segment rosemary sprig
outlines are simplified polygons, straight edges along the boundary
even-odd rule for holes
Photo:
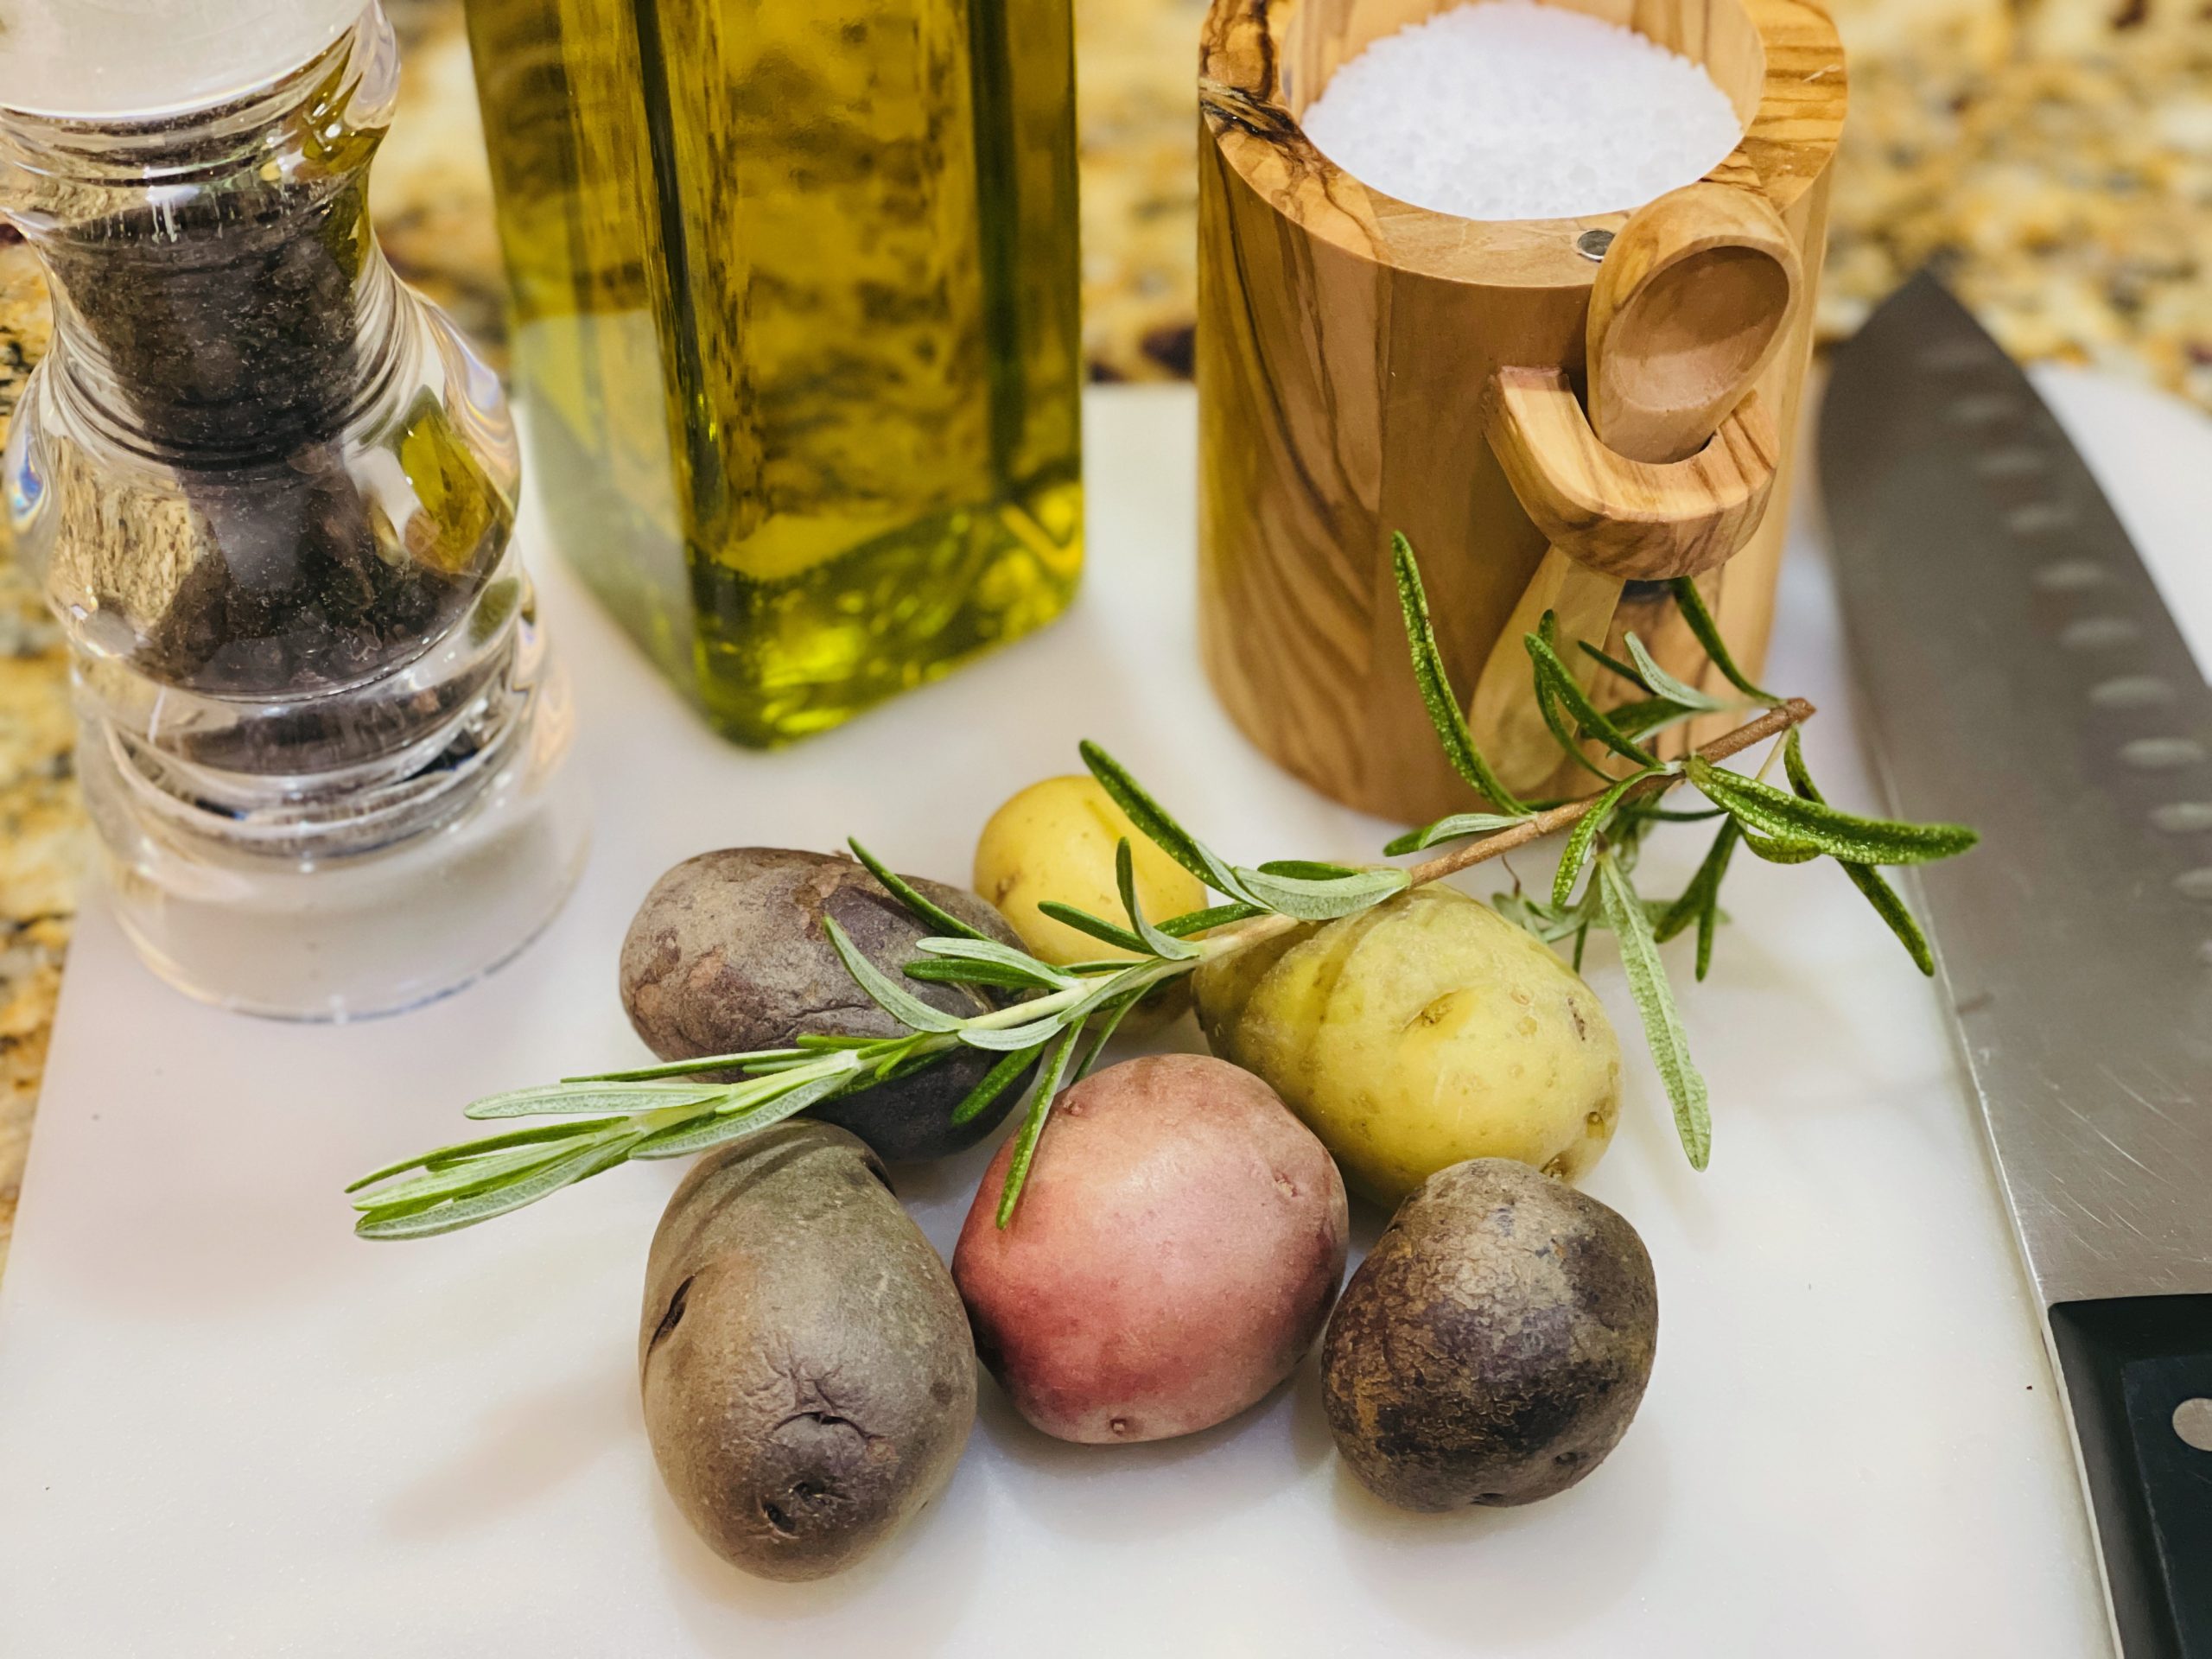
[[[1446,756],[1488,809],[1453,815],[1390,842],[1392,855],[1446,848],[1412,867],[1363,868],[1297,860],[1233,865],[1186,830],[1114,759],[1092,742],[1080,746],[1086,767],[1141,832],[1223,900],[1156,923],[1141,912],[1128,843],[1117,849],[1120,919],[1051,903],[1046,911],[1128,956],[1058,967],[988,938],[933,904],[855,841],[852,854],[931,931],[904,977],[974,985],[1015,999],[965,1019],[930,1007],[862,953],[831,919],[825,934],[859,988],[905,1028],[888,1039],[800,1037],[791,1046],[633,1067],[490,1096],[466,1109],[476,1120],[547,1116],[553,1122],[441,1147],[374,1172],[353,1184],[359,1234],[371,1238],[423,1237],[489,1220],[630,1160],[688,1155],[756,1133],[810,1107],[935,1063],[965,1046],[996,1055],[988,1073],[952,1110],[955,1122],[971,1120],[1036,1068],[997,1214],[1001,1226],[1013,1217],[1063,1081],[1087,1075],[1128,1009],[1159,987],[1211,961],[1300,926],[1344,918],[1564,830],[1570,836],[1548,902],[1515,892],[1495,900],[1501,912],[1551,943],[1573,939],[1575,961],[1593,929],[1615,932],[1651,1048],[1693,1165],[1705,1166],[1712,1137],[1707,1103],[1659,956],[1658,943],[1696,924],[1701,979],[1719,918],[1719,890],[1735,843],[1779,862],[1834,856],[1924,967],[1928,949],[1901,901],[1872,867],[1950,856],[1973,844],[1970,830],[1857,817],[1827,805],[1807,772],[1796,734],[1813,706],[1760,691],[1737,669],[1692,586],[1675,584],[1691,627],[1745,702],[1722,702],[1665,671],[1631,633],[1626,659],[1590,653],[1643,696],[1609,714],[1593,703],[1560,659],[1552,617],[1527,639],[1539,702],[1563,752],[1604,778],[1600,791],[1548,805],[1521,801],[1503,786],[1475,745],[1441,661],[1413,549],[1401,536],[1392,550],[1413,671]],[[1680,898],[1654,902],[1637,894],[1631,878],[1642,842],[1656,823],[1719,816],[1723,821],[1713,849]],[[1759,712],[1682,760],[1662,760],[1637,741],[1678,722],[1733,709]],[[1789,792],[1722,767],[1722,761],[1786,734]],[[1685,814],[1653,803],[1687,782],[1700,789],[1712,810]],[[1635,768],[1618,779],[1595,767],[1581,747],[1594,740]]]
[[[1585,642],[1581,650],[1643,696],[1609,714],[1595,709],[1560,658],[1552,615],[1523,640],[1535,666],[1539,703],[1565,757],[1610,779],[1604,791],[1580,800],[1548,903],[1516,891],[1493,901],[1503,914],[1549,944],[1573,939],[1576,967],[1593,928],[1615,933],[1643,1026],[1692,1164],[1702,1169],[1710,1155],[1711,1130],[1705,1083],[1690,1058],[1681,1021],[1656,946],[1694,925],[1697,927],[1696,978],[1706,977],[1720,918],[1720,887],[1737,844],[1770,862],[1796,864],[1827,855],[1839,862],[1925,973],[1934,967],[1927,943],[1902,900],[1874,867],[1926,862],[1961,854],[1975,843],[1975,833],[1962,827],[1869,818],[1840,811],[1826,803],[1804,762],[1799,727],[1814,711],[1800,700],[1780,698],[1753,683],[1735,663],[1694,582],[1685,577],[1672,583],[1681,613],[1717,670],[1744,700],[1725,702],[1665,671],[1632,631],[1624,636],[1627,661]],[[1693,816],[1646,804],[1652,796],[1687,780],[1703,793],[1722,825],[1692,882],[1672,901],[1645,900],[1631,877],[1642,842],[1656,823]],[[1661,761],[1637,741],[1681,722],[1748,708],[1768,710],[1722,740],[1676,761]],[[1784,791],[1719,765],[1731,754],[1786,731],[1784,759],[1792,789]],[[1476,845],[1531,840],[1563,826],[1564,808],[1485,835]],[[1401,839],[1393,849],[1408,850],[1448,842],[1476,817],[1463,814]],[[1594,740],[1636,769],[1615,780],[1583,751]],[[1410,548],[1395,545],[1402,594],[1420,592]],[[1404,606],[1409,638],[1427,628],[1427,607]],[[1424,689],[1446,753],[1458,742]],[[1434,656],[1433,640],[1412,645],[1416,665]],[[1578,897],[1573,889],[1586,865],[1594,872]]]

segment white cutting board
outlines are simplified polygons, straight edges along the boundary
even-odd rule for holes
[[[1089,400],[1091,576],[1073,615],[1049,632],[793,752],[755,756],[721,745],[696,723],[548,557],[538,560],[548,608],[581,691],[580,764],[595,780],[598,842],[582,886],[550,931],[488,982],[407,1016],[344,1028],[286,1027],[206,1010],[141,970],[96,900],[74,946],[0,1310],[0,1655],[14,1659],[768,1654],[1869,1656],[2083,1659],[2106,1642],[2085,1528],[2044,1355],[1934,994],[1838,874],[1739,862],[1713,980],[1688,994],[1688,1022],[1714,1096],[1715,1156],[1702,1177],[1684,1164],[1609,950],[1592,968],[1632,1055],[1620,1136],[1587,1185],[1638,1226],[1656,1263],[1663,1319],[1656,1374],[1636,1426],[1606,1465],[1565,1497],[1522,1510],[1408,1516],[1369,1499],[1335,1463],[1312,1368],[1244,1419],[1189,1440],[1138,1448],[1068,1447],[1030,1432],[988,1384],[976,1433],[948,1497],[857,1571],[814,1586],[756,1583],[709,1556],[664,1497],[644,1439],[632,1370],[646,1242],[677,1169],[627,1168],[474,1231],[414,1244],[357,1243],[340,1186],[361,1170],[455,1135],[472,1096],[639,1056],[613,994],[615,946],[638,898],[666,865],[707,847],[760,842],[828,849],[856,830],[901,869],[959,880],[989,808],[1097,737],[1233,856],[1371,856],[1387,827],[1328,805],[1268,766],[1227,724],[1198,676],[1192,630],[1193,401],[1177,390],[1099,391]],[[2212,434],[2178,407],[2069,379],[2061,410],[2113,407],[2133,425],[2098,455],[2176,570],[2212,489]],[[1823,706],[1809,751],[1832,797],[1867,803],[1830,592],[1815,548],[1802,544],[1786,577],[1770,680]],[[903,1183],[930,1236],[950,1249],[982,1154]],[[1692,868],[1705,837],[1688,832],[1650,855],[1655,891]]]

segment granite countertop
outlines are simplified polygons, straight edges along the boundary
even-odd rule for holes
[[[73,729],[67,706],[66,667],[58,634],[30,582],[11,561],[0,557],[0,1268],[4,1261],[73,908],[76,877],[87,841],[70,759]],[[26,247],[0,244],[0,425],[3,425],[46,342],[48,329],[43,285]]]
[[[1832,0],[1852,58],[1852,111],[1839,164],[1820,317],[1824,339],[1844,335],[1903,277],[1931,259],[2016,355],[2085,362],[2148,378],[2212,408],[2212,30],[2196,0]],[[1085,352],[1094,379],[1144,379],[1188,374],[1195,288],[1194,45],[1207,0],[1077,0]],[[29,583],[0,557],[0,1264],[3,1268],[86,836],[73,783],[63,657]],[[500,359],[502,283],[458,0],[386,0],[405,54],[401,106],[372,177],[377,227],[396,264]],[[43,289],[26,249],[0,242],[0,422],[5,419],[48,337]]]

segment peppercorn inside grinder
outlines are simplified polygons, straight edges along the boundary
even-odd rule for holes
[[[511,539],[519,462],[500,387],[444,316],[397,282],[369,231],[366,171],[393,105],[397,61],[390,28],[374,3],[257,86],[154,112],[0,111],[0,208],[37,250],[54,300],[54,346],[27,388],[9,436],[4,477],[15,543],[65,630],[73,655],[80,772],[120,921],[156,972],[204,1001],[267,1015],[340,1020],[403,1008],[461,986],[512,956],[552,917],[582,866],[589,813],[564,760],[571,713]],[[10,79],[50,98],[54,80]]]

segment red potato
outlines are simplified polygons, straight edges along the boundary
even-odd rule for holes
[[[1028,1421],[1056,1438],[1086,1443],[1138,1442],[1189,1433],[1217,1425],[1259,1401],[1294,1370],[1319,1333],[1342,1281],[1348,1224],[1344,1184],[1325,1149],[1260,1078],[1217,1058],[1171,1054],[1130,1060],[1093,1075],[1064,1096],[1044,1131],[1015,1217],[1005,1230],[995,1219],[1014,1144],[1001,1144],[966,1218],[952,1265],[983,1359]]]

